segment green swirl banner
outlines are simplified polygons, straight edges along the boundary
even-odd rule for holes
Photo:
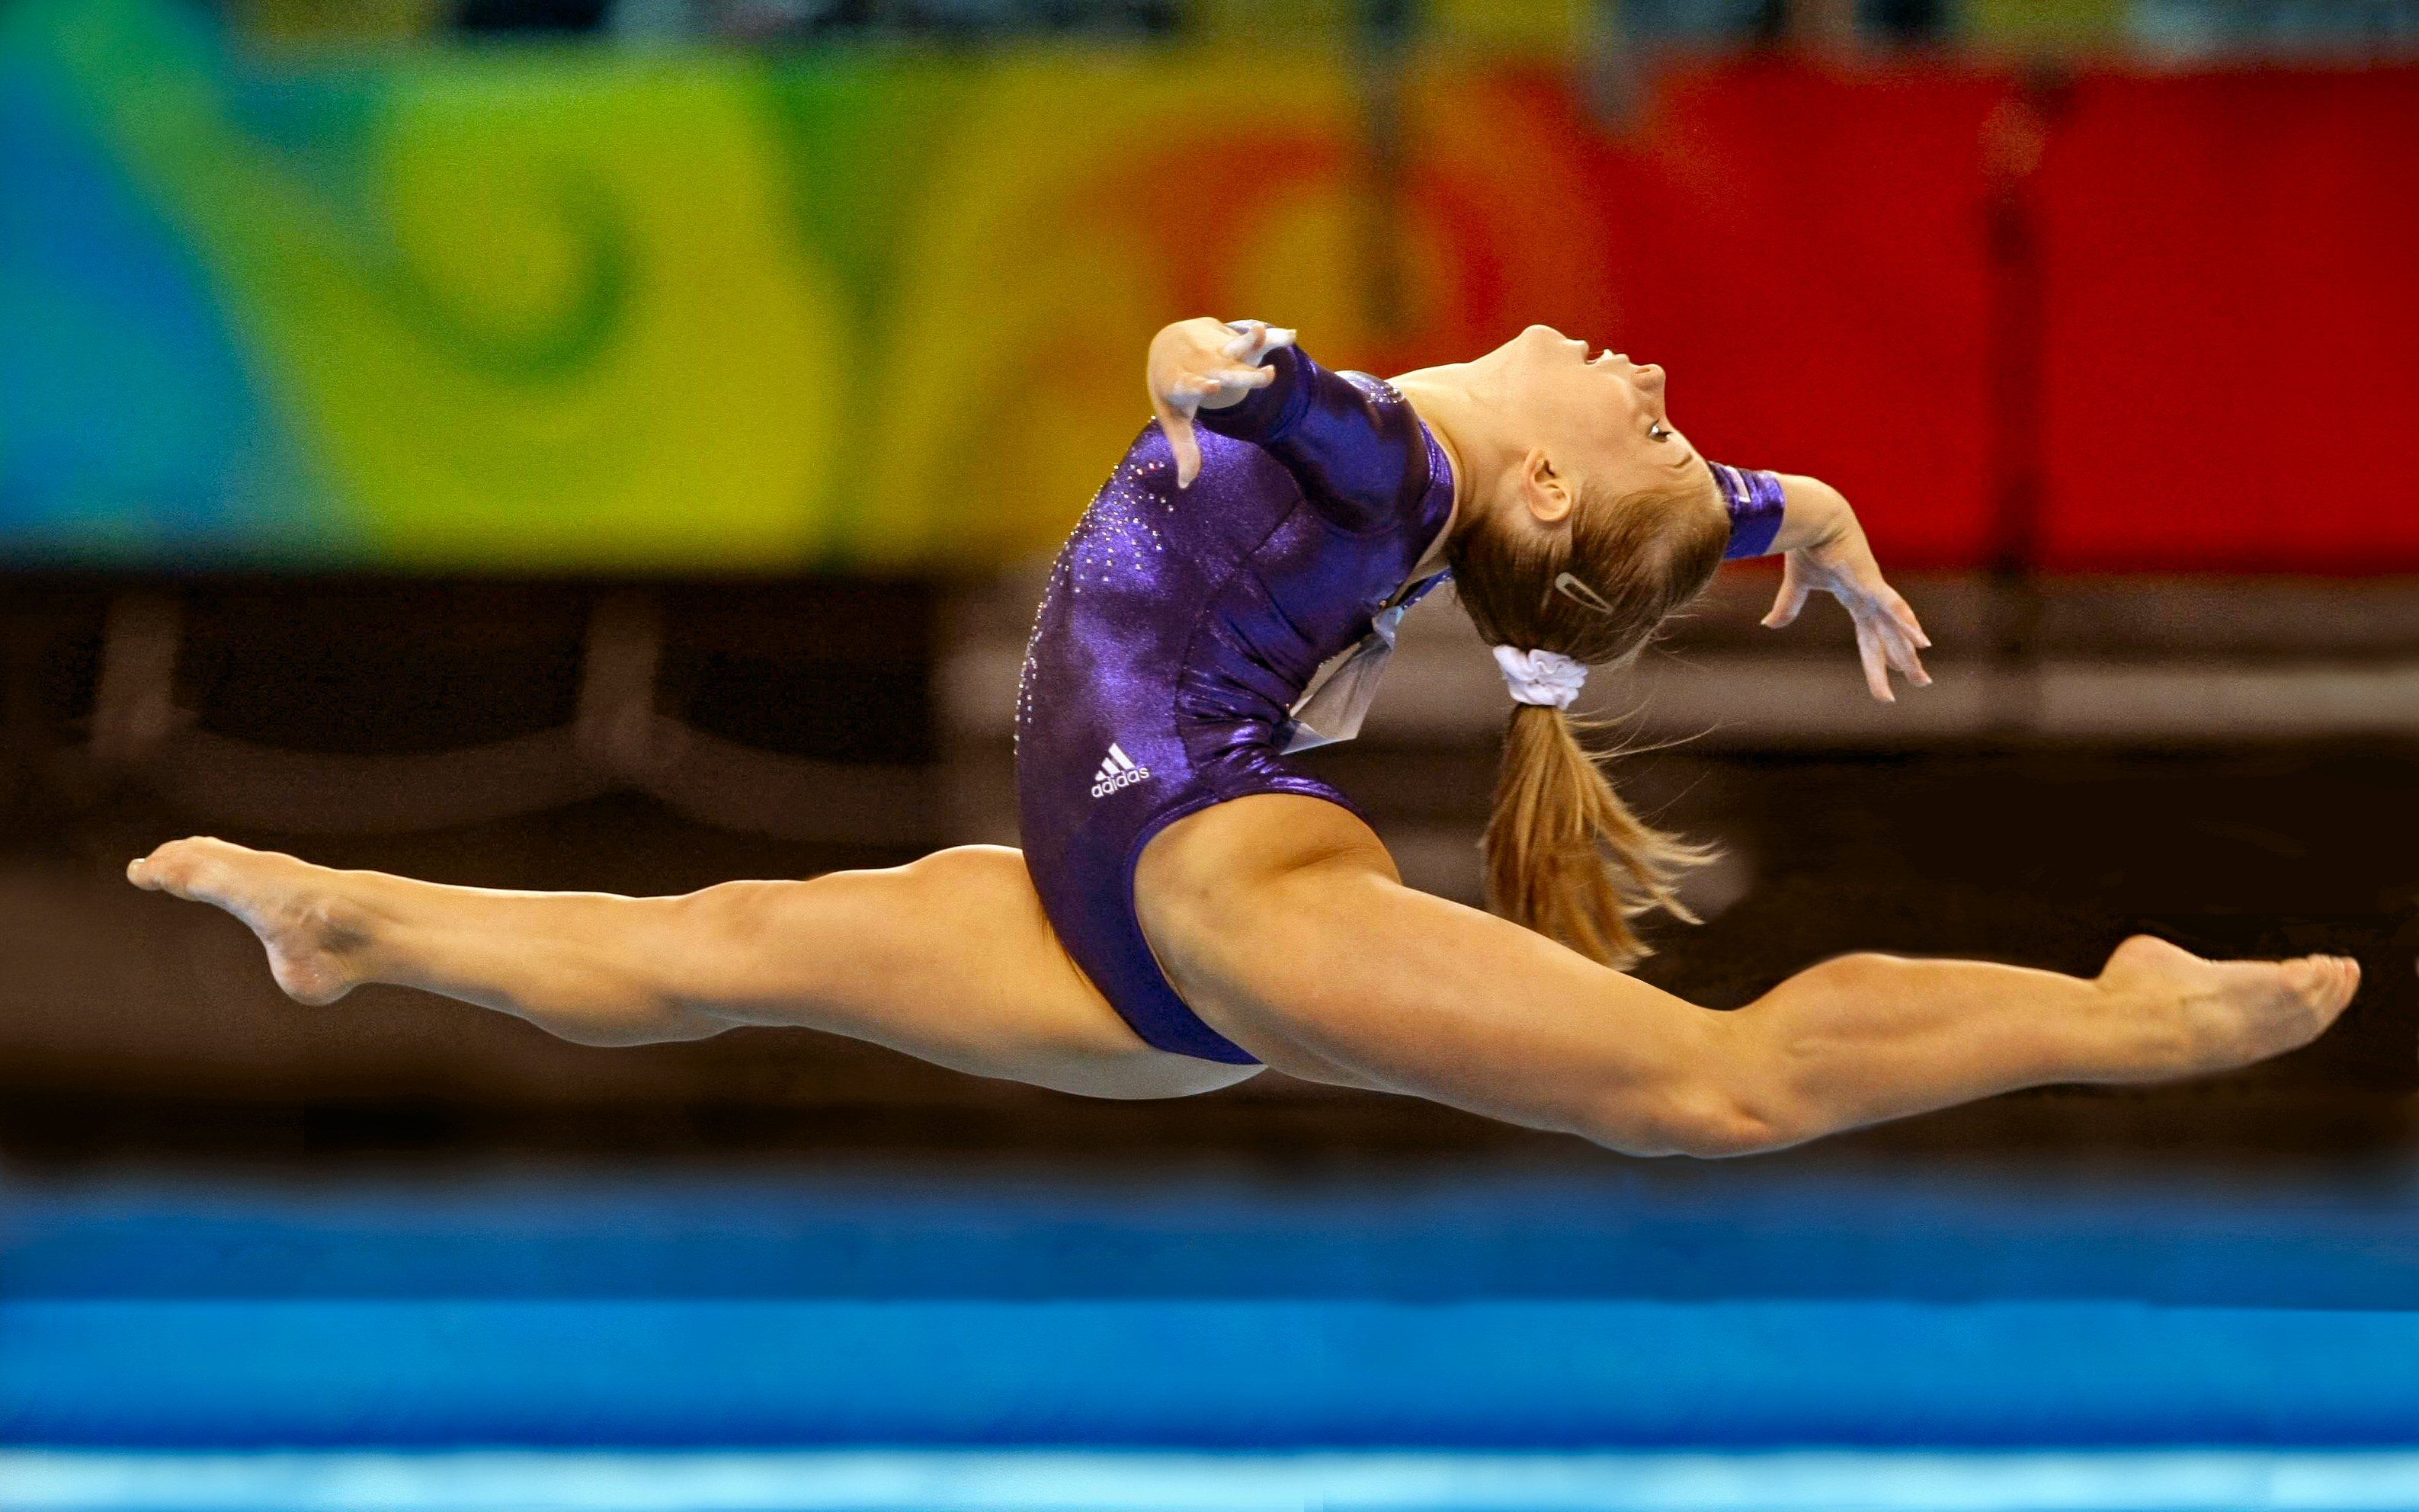
[[[1370,322],[1348,279],[1278,276],[1291,267],[1348,266],[1362,223],[1351,77],[1332,63],[1257,70],[1240,143],[1230,69],[1214,60],[1160,54],[989,57],[655,55],[549,49],[418,51],[359,63],[269,67],[152,0],[37,1],[0,11],[0,111],[13,147],[1,169],[0,307],[0,550],[20,561],[601,570],[974,566],[1049,546],[1144,418],[1139,359],[1150,330],[1180,311],[1278,306],[1349,337]]]

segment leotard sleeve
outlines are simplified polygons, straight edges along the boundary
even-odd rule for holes
[[[1731,517],[1731,536],[1724,559],[1737,560],[1768,554],[1780,527],[1785,510],[1785,495],[1777,475],[1767,471],[1739,469],[1707,460]]]
[[[1431,480],[1425,432],[1409,404],[1389,384],[1366,375],[1331,373],[1293,346],[1269,354],[1277,378],[1233,407],[1200,412],[1195,424],[1219,434],[1261,446],[1289,469],[1315,507],[1344,529],[1361,532],[1393,525],[1417,507]]]

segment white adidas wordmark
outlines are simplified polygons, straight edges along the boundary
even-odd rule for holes
[[[1091,793],[1095,798],[1102,797],[1115,791],[1150,778],[1150,769],[1132,761],[1117,744],[1113,743],[1099,768]]]

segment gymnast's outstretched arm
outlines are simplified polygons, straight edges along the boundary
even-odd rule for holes
[[[1136,891],[1147,931],[1172,980],[1206,1022],[1272,1066],[1312,1078],[1391,1088],[1529,1126],[1570,1132],[1627,1153],[1723,1155],[1764,1150],[2035,1084],[2156,1081],[2244,1065],[2309,1041],[2339,1015],[2357,985],[2357,965],[2333,957],[2286,963],[2208,963],[2155,939],[2127,941],[2095,980],[1986,963],[1848,955],[1808,968],[1737,1012],[1713,1012],[1596,964],[1529,930],[1402,886],[1377,838],[1347,810],[1316,799],[1265,795],[1223,805],[1171,826],[1147,850]]]

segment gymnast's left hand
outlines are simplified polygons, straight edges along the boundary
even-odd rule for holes
[[[1772,609],[1761,623],[1776,629],[1794,623],[1812,592],[1826,592],[1836,597],[1852,616],[1867,686],[1876,701],[1896,702],[1888,673],[1894,669],[1915,687],[1930,686],[1932,679],[1921,664],[1919,651],[1932,644],[1906,601],[1885,580],[1859,522],[1842,497],[1823,486],[1837,506],[1804,543],[1785,550],[1783,579]],[[1783,482],[1794,510],[1798,502],[1797,478]]]

